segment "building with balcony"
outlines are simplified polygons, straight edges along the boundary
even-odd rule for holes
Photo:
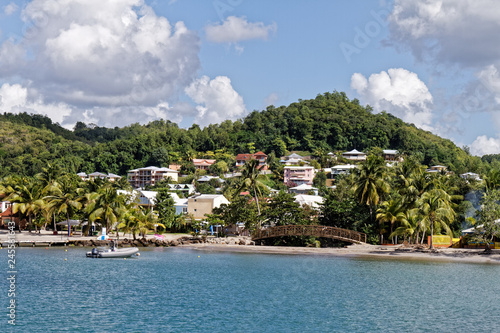
[[[310,166],[284,166],[284,184],[288,184],[292,183],[298,185],[296,186],[303,184],[312,185],[313,180],[315,175],[315,171],[314,167]]]
[[[166,179],[170,177],[173,181],[178,182],[178,171],[167,168],[162,168],[151,166],[148,167],[131,170],[128,172],[127,179],[131,186],[135,188],[143,188],[147,186],[152,186],[156,185],[160,181]]]
[[[266,163],[267,155],[265,154],[261,151],[258,152],[254,154],[238,154],[236,157],[236,165],[237,167],[241,167],[245,165],[248,161],[255,159],[259,161],[259,170],[267,170],[267,167],[268,168]]]

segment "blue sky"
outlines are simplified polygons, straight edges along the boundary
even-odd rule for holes
[[[468,145],[472,153],[477,155],[500,153],[499,117],[500,90],[500,52],[498,48],[500,12],[493,0],[360,1],[210,0],[123,0],[119,1],[83,0],[35,0],[27,1],[5,0],[0,3],[0,112],[24,112],[45,114],[69,129],[78,121],[112,127],[164,118],[188,127],[194,122],[204,126],[228,119],[237,120],[254,110],[262,110],[268,105],[287,105],[300,99],[310,99],[323,92],[342,91],[378,112],[385,110],[421,128],[450,139],[460,146]]]

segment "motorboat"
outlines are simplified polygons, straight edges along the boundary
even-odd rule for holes
[[[113,240],[109,248],[93,248],[92,251],[87,252],[86,256],[92,258],[125,258],[134,256],[139,256],[139,250],[137,247],[123,248],[117,248]]]

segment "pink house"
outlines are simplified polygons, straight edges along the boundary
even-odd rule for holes
[[[297,186],[303,184],[311,185],[313,181],[315,175],[315,171],[314,167],[310,166],[284,166],[284,183],[286,184],[291,183],[295,183]]]

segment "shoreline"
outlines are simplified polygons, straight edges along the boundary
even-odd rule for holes
[[[412,251],[408,248],[404,248],[397,246],[386,247],[378,245],[361,244],[361,245],[355,244],[342,248],[285,247],[248,245],[244,246],[232,245],[206,244],[198,244],[182,245],[179,247],[201,251],[216,252],[228,252],[258,254],[300,255],[313,255],[350,258],[413,261],[440,262],[454,262],[484,264],[500,264],[500,251],[494,249],[490,255],[484,255],[482,249],[462,249],[440,248],[434,252],[428,251],[423,252],[419,251]]]
[[[411,261],[454,262],[485,264],[500,264],[500,250],[492,250],[491,254],[485,255],[483,249],[447,248],[441,248],[431,251],[427,249],[423,250],[411,247],[397,246],[387,246],[364,244],[355,244],[341,248],[288,247],[250,245],[249,237],[209,238],[209,242],[194,243],[190,242],[185,243],[181,240],[193,236],[186,234],[163,234],[164,240],[175,247],[211,252],[222,252],[289,255],[312,255],[367,259],[379,259]],[[68,242],[85,241],[95,240],[95,237],[87,236],[73,236],[68,238],[67,235],[54,235],[48,232],[36,233],[23,232],[15,234],[16,242],[25,246],[45,246],[49,243],[56,242],[68,247]],[[8,242],[8,231],[0,230],[0,241],[2,245]],[[120,242],[131,238],[120,235]],[[154,235],[148,235],[147,240],[155,240]]]

